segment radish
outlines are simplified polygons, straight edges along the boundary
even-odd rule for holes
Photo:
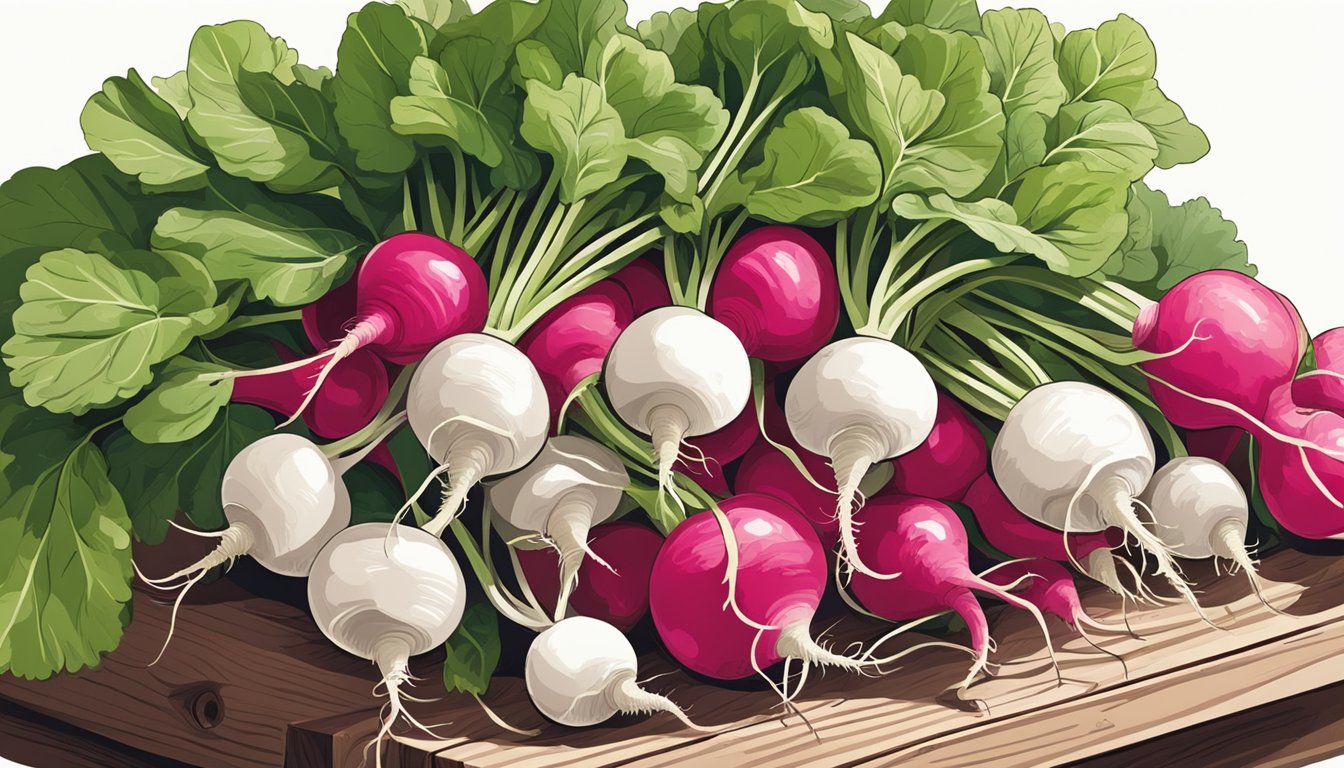
[[[1135,500],[1151,479],[1156,461],[1151,436],[1134,410],[1115,396],[1089,383],[1065,381],[1046,384],[1029,391],[1009,412],[992,451],[992,465],[998,485],[1014,506],[1032,519],[1063,532],[1101,532],[1113,526],[1122,530],[1156,561],[1157,571],[1203,616],[1189,585],[1182,579],[1170,547],[1141,522],[1135,512]],[[1079,565],[1075,554],[1067,547],[1070,562]]]
[[[674,468],[714,496],[723,497],[730,495],[726,469],[730,463],[742,457],[753,445],[759,434],[756,415],[752,408],[744,408],[742,412],[723,428],[702,436],[687,439],[685,455],[679,459]]]
[[[328,439],[343,438],[368,425],[383,404],[389,390],[387,370],[382,361],[369,350],[358,350],[334,366],[326,384],[314,397],[310,408],[304,416],[304,421],[316,436]],[[260,376],[241,377],[232,382],[231,401],[256,405],[286,415],[295,413],[305,398],[314,378],[320,374],[325,362],[311,359],[304,367]],[[288,349],[277,343],[276,348],[284,360],[294,360]]]
[[[633,316],[638,317],[653,309],[671,305],[672,301],[667,280],[658,263],[648,258],[638,258],[616,272],[609,279],[620,285],[627,293],[630,299]]]
[[[972,510],[981,531],[990,545],[1010,557],[1079,562],[1081,571],[1118,594],[1130,598],[1139,598],[1120,582],[1115,565],[1117,559],[1110,551],[1123,543],[1123,534],[1114,527],[1098,532],[1071,532],[1065,536],[1027,516],[1013,506],[987,472],[973,483],[961,500]],[[1138,582],[1141,591],[1145,588]]]
[[[1273,609],[1264,598],[1255,564],[1246,546],[1247,527],[1249,522],[1249,504],[1242,486],[1223,465],[1213,460],[1197,457],[1182,457],[1171,460],[1157,471],[1141,498],[1152,512],[1156,535],[1166,543],[1178,557],[1189,559],[1222,558],[1230,560],[1246,573],[1252,587],[1261,601]]]
[[[1267,427],[1280,436],[1265,434],[1265,430],[1257,430],[1258,482],[1266,504],[1276,520],[1295,535],[1310,539],[1344,538],[1344,461],[1338,457],[1344,449],[1344,415],[1333,411],[1298,408],[1293,401],[1293,386],[1284,386],[1275,392],[1265,419]]]
[[[442,647],[456,629],[467,606],[463,575],[449,548],[435,536],[414,528],[386,523],[364,523],[340,531],[319,551],[308,578],[308,602],[315,622],[325,636],[344,651],[376,663],[391,706],[372,745],[376,748],[401,716],[423,731],[430,732],[403,709],[403,686],[410,684],[409,658]]]
[[[814,664],[860,670],[863,664],[825,649],[812,638],[809,626],[827,586],[828,568],[822,544],[803,517],[785,502],[763,494],[739,494],[719,504],[735,543],[731,558],[720,522],[712,510],[694,514],[675,528],[657,555],[649,587],[650,607],[658,634],[674,659],[692,671],[719,680],[736,680],[756,674],[784,659],[798,659],[806,666]]]
[[[569,614],[592,617],[608,623],[627,633],[648,613],[650,573],[664,539],[655,531],[638,523],[620,521],[594,526],[589,533],[588,555],[578,572],[577,583],[569,599]],[[544,608],[554,611],[561,591],[556,575],[560,567],[560,557],[554,548],[534,549],[517,548],[516,554],[523,573],[533,593]]]
[[[887,571],[901,573],[900,581],[894,584],[859,571],[853,574],[851,586],[855,596],[864,608],[882,618],[894,621],[920,619],[950,610],[956,612],[968,626],[975,660],[965,679],[956,688],[963,691],[986,666],[992,645],[988,623],[972,590],[986,593],[1031,614],[1041,627],[1052,662],[1055,654],[1042,614],[1035,606],[970,571],[967,534],[957,515],[941,501],[895,494],[876,496],[853,515],[860,526],[857,542],[866,560]]]
[[[579,436],[557,436],[549,439],[537,457],[521,470],[498,481],[489,488],[487,498],[496,515],[513,530],[542,537],[556,549],[560,558],[558,578],[560,593],[554,609],[557,620],[562,617],[586,554],[606,568],[612,568],[588,547],[589,529],[613,515],[630,480],[619,456],[597,442]]]
[[[799,370],[786,394],[785,411],[791,433],[801,448],[830,458],[838,491],[837,515],[843,558],[850,568],[874,578],[894,578],[894,574],[880,574],[864,564],[857,551],[852,517],[860,483],[873,464],[908,453],[925,441],[931,432],[937,417],[937,390],[922,363],[901,346],[882,338],[859,336],[831,343],[807,361]]]
[[[708,313],[737,334],[749,356],[770,361],[782,362],[801,359],[813,354],[830,340],[838,323],[840,299],[834,264],[822,245],[801,229],[787,226],[765,226],[737,238],[725,254],[714,276],[709,295]]]
[[[1127,667],[1119,656],[1100,647],[1088,634],[1087,629],[1106,632],[1128,632],[1124,629],[1101,622],[1088,615],[1084,609],[1072,576],[1064,566],[1053,560],[1034,558],[1008,562],[985,573],[984,578],[991,583],[1004,587],[1038,608],[1043,614],[1055,616],[1063,621],[1069,629],[1077,631],[1089,645],[1119,661],[1128,677]]]
[[[637,658],[629,639],[618,629],[602,621],[584,616],[575,616],[559,622],[539,634],[529,647],[525,664],[525,680],[529,695],[537,709],[550,720],[571,727],[584,727],[599,724],[618,714],[638,714],[665,712],[673,715],[687,727],[700,730],[677,705],[665,697],[642,689],[636,680]]]
[[[629,426],[650,437],[654,448],[660,492],[671,488],[672,472],[686,438],[708,434],[728,425],[742,412],[751,394],[751,367],[741,342],[728,328],[702,312],[687,307],[675,306],[653,309],[632,322],[614,343],[603,368],[603,381],[613,409]]]
[[[942,389],[937,392],[937,416],[930,434],[917,448],[891,461],[894,474],[889,488],[911,495],[959,502],[972,483],[983,474],[988,464],[988,450],[983,434],[964,408]]]
[[[417,499],[431,480],[447,473],[445,497],[437,515],[423,528],[438,537],[465,505],[468,492],[477,483],[490,476],[516,471],[533,459],[544,447],[549,425],[546,393],[537,371],[525,355],[509,343],[492,336],[470,333],[443,340],[424,357],[411,379],[407,395],[407,413],[410,426],[437,466],[411,500]]]
[[[408,232],[392,236],[373,247],[361,262],[356,278],[357,313],[353,323],[339,343],[305,360],[259,370],[205,374],[209,378],[233,378],[266,374],[305,367],[311,360],[325,360],[322,370],[303,403],[290,419],[296,418],[311,401],[337,363],[359,349],[367,347],[387,361],[401,365],[417,361],[436,344],[457,334],[479,331],[484,327],[487,311],[487,288],[484,273],[467,252],[431,234]]]
[[[304,306],[300,316],[305,335],[317,351],[328,349],[341,341],[349,330],[347,326],[358,313],[357,290],[357,280],[351,279],[330,290],[316,301]]]
[[[1190,430],[1229,426],[1250,427],[1249,418],[1258,418],[1266,412],[1272,390],[1292,380],[1300,361],[1299,322],[1294,311],[1276,293],[1246,275],[1224,270],[1210,270],[1191,276],[1170,289],[1159,302],[1143,307],[1133,327],[1132,339],[1135,347],[1159,356],[1140,365],[1150,379],[1150,389],[1158,406],[1172,423]]]
[[[558,430],[561,410],[571,394],[581,382],[600,371],[605,358],[619,334],[634,318],[629,295],[614,278],[598,282],[559,305],[525,333],[517,346],[535,365],[547,394],[552,422]]]
[[[1297,405],[1313,410],[1330,410],[1344,414],[1344,328],[1334,328],[1318,335],[1311,341],[1315,362],[1314,369],[1302,374],[1293,382],[1292,399]]]
[[[832,550],[839,538],[839,523],[835,512],[837,500],[836,495],[808,482],[787,457],[768,441],[760,439],[743,458],[737,470],[733,486],[736,493],[761,493],[776,497],[800,512],[817,533],[825,549]],[[805,452],[799,452],[799,456],[810,474],[816,477],[825,477],[829,468],[824,458]]]
[[[1246,434],[1245,430],[1238,427],[1222,427],[1204,430],[1189,430],[1184,438],[1189,455],[1208,458],[1225,465],[1230,461]]]

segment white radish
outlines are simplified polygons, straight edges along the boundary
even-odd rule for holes
[[[605,565],[587,544],[590,527],[609,519],[616,511],[629,478],[619,456],[604,446],[587,438],[565,435],[550,438],[538,456],[524,468],[492,484],[487,493],[489,504],[502,523],[501,528],[507,539],[514,539],[511,533],[538,534],[556,548],[560,556],[560,590],[555,609],[556,619],[563,617],[569,596],[577,580],[579,568],[586,555]]]
[[[921,363],[906,349],[886,339],[861,336],[835,341],[819,351],[800,368],[785,396],[785,413],[792,436],[804,449],[830,458],[838,491],[837,514],[844,561],[853,569],[877,579],[892,579],[896,574],[880,574],[865,566],[858,555],[852,518],[859,488],[871,466],[904,455],[921,445],[932,431],[937,415],[937,392],[933,381]]]
[[[1245,544],[1249,519],[1249,502],[1241,485],[1223,464],[1204,457],[1180,457],[1170,461],[1158,470],[1140,498],[1150,509],[1156,525],[1155,534],[1168,545],[1176,556],[1187,559],[1223,558],[1231,561],[1245,572],[1256,595],[1267,607],[1273,608],[1264,597],[1255,564]]]
[[[1024,514],[1067,535],[1073,531],[1098,532],[1111,527],[1120,528],[1157,562],[1157,571],[1204,616],[1192,592],[1174,561],[1172,548],[1141,522],[1135,511],[1136,498],[1152,479],[1156,459],[1152,439],[1136,411],[1111,393],[1088,383],[1066,381],[1046,384],[1031,390],[1010,410],[994,444],[991,460],[994,476],[1006,496]]]
[[[438,344],[426,355],[410,381],[406,406],[410,425],[429,455],[439,466],[424,482],[447,473],[445,497],[437,515],[424,528],[437,537],[456,518],[471,488],[489,476],[515,471],[528,463],[543,447],[549,427],[549,405],[541,380],[531,361],[514,346],[493,336],[472,333],[455,336]]]
[[[525,681],[530,698],[543,715],[560,724],[573,727],[584,727],[602,723],[617,714],[646,714],[660,711],[672,714],[688,727],[698,729],[677,705],[665,697],[642,689],[636,681],[637,657],[627,637],[610,624],[590,617],[576,616],[558,622],[537,636],[529,648],[525,665]]]
[[[685,438],[711,433],[726,426],[744,410],[751,394],[751,374],[749,358],[739,338],[722,323],[695,309],[673,305],[652,310],[633,321],[614,342],[603,367],[603,381],[613,409],[629,426],[651,437],[656,461],[660,491],[669,489],[672,481],[672,471]]]
[[[391,705],[373,745],[376,749],[400,716],[423,731],[430,731],[405,711],[402,688],[410,682],[409,658],[442,646],[457,628],[465,610],[466,596],[462,571],[451,552],[438,537],[412,527],[383,523],[365,523],[345,529],[332,538],[318,555],[309,574],[308,601],[314,620],[325,636],[341,649],[376,664]],[[381,748],[377,759],[381,766]]]

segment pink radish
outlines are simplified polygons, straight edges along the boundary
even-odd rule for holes
[[[712,511],[697,513],[675,528],[658,554],[650,581],[650,606],[656,628],[667,649],[679,663],[697,673],[722,681],[749,677],[782,660],[795,659],[811,664],[860,669],[859,662],[824,649],[811,636],[810,624],[828,582],[827,560],[820,541],[802,516],[783,501],[763,494],[740,494],[719,504],[735,539],[735,570],[726,550],[724,533]]]
[[[938,392],[937,418],[928,438],[915,449],[891,462],[894,474],[889,488],[905,494],[959,502],[968,488],[985,470],[988,464],[988,450],[983,434],[962,406],[941,388]]]
[[[1056,561],[1044,559],[1028,559],[1008,562],[986,573],[984,577],[987,581],[1005,588],[1034,605],[1045,615],[1052,615],[1062,620],[1068,628],[1078,632],[1089,645],[1119,661],[1124,668],[1124,661],[1119,656],[1100,647],[1088,634],[1088,628],[1096,631],[1129,633],[1126,629],[1101,622],[1088,615],[1084,609],[1072,575],[1065,567]],[[1129,676],[1125,666],[1125,678]]]
[[[864,608],[892,622],[920,619],[950,610],[955,611],[968,626],[975,662],[957,689],[966,689],[986,666],[992,645],[988,623],[973,591],[983,592],[1030,613],[1041,627],[1052,662],[1055,654],[1042,615],[1035,606],[970,571],[967,534],[956,513],[940,501],[894,494],[876,496],[853,515],[859,526],[857,541],[865,560],[886,572],[902,574],[897,582],[874,578],[860,571],[853,574],[851,589]]]
[[[838,323],[840,298],[833,259],[818,242],[801,229],[787,226],[765,226],[737,238],[725,254],[715,274],[709,296],[708,313],[736,333],[750,357],[779,362],[802,359],[815,353],[830,340]]]
[[[1276,520],[1295,535],[1310,539],[1344,538],[1344,461],[1339,457],[1344,449],[1344,415],[1333,411],[1298,408],[1292,399],[1293,386],[1284,386],[1275,392],[1265,419],[1266,425],[1289,440],[1265,434],[1262,429],[1256,432],[1259,470],[1257,476],[1265,502]],[[1319,450],[1303,446],[1318,445]]]
[[[301,320],[306,336],[315,349],[320,351],[328,349],[341,341],[348,331],[348,325],[358,312],[357,293],[357,280],[350,279],[329,291],[318,300],[303,307],[301,314]]]
[[[661,268],[661,256],[656,261],[649,258],[637,258],[614,274],[609,279],[620,285],[628,293],[634,318],[642,315],[653,309],[670,306],[672,301],[666,277]]]
[[[648,613],[650,573],[664,539],[655,531],[638,523],[620,521],[594,526],[589,532],[588,546],[593,554],[586,557],[578,573],[578,582],[569,598],[569,614],[587,616],[607,622],[623,632],[628,632]],[[517,549],[516,553],[524,575],[533,593],[548,612],[555,611],[561,585],[557,577],[560,567],[560,557],[554,548]]]
[[[773,445],[761,438],[744,456],[735,476],[734,489],[738,494],[753,493],[767,494],[780,499],[799,511],[816,532],[827,552],[833,549],[839,538],[839,524],[836,515],[836,494],[824,490],[807,481],[787,457]],[[798,454],[813,478],[829,476],[829,468],[824,458],[806,452]]]
[[[1317,335],[1311,342],[1315,360],[1315,368],[1297,377],[1293,384],[1292,399],[1298,405],[1305,408],[1320,410],[1331,410],[1344,415],[1344,328],[1334,328]]]
[[[612,278],[597,283],[568,299],[546,315],[523,335],[517,346],[535,365],[545,388],[550,408],[552,423],[558,428],[561,409],[572,392],[583,380],[600,371],[605,358],[619,334],[634,318],[628,293]]]
[[[1190,277],[1170,289],[1159,302],[1143,307],[1133,327],[1134,347],[1160,356],[1140,365],[1150,377],[1150,388],[1157,404],[1172,423],[1191,430],[1228,426],[1250,427],[1245,414],[1257,419],[1266,412],[1272,391],[1292,379],[1300,363],[1299,322],[1293,310],[1274,292],[1248,276],[1226,270],[1210,270]]]
[[[338,344],[315,355],[311,359],[326,360],[306,399],[290,419],[296,418],[313,398],[336,363],[365,346],[391,363],[406,364],[421,359],[435,344],[459,334],[479,331],[484,327],[487,311],[487,288],[484,273],[467,252],[435,236],[415,231],[392,236],[378,244],[364,257],[355,278],[357,303],[355,320]],[[302,368],[311,361],[307,360],[255,371],[208,374],[208,378],[236,378]]]
[[[303,419],[316,436],[328,439],[339,439],[352,434],[368,424],[381,407],[388,394],[389,386],[387,371],[382,361],[369,350],[358,350],[333,367],[326,384],[314,398]],[[305,367],[259,376],[239,377],[232,382],[231,401],[256,405],[284,415],[296,413],[304,400],[313,381],[320,373],[324,365],[323,360],[309,360]],[[295,355],[277,342],[276,347],[282,359],[293,360]]]
[[[1220,427],[1206,430],[1192,430],[1187,432],[1185,442],[1189,455],[1205,457],[1226,465],[1230,460],[1246,434],[1244,429],[1237,427]]]

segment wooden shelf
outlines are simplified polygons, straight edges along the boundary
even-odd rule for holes
[[[709,735],[681,730],[670,717],[624,718],[582,732],[544,723],[528,704],[521,679],[503,677],[493,685],[488,700],[503,717],[519,725],[543,727],[542,735],[528,740],[502,733],[464,696],[415,709],[424,722],[447,722],[444,742],[407,735],[388,755],[389,765],[490,768],[729,765],[765,768],[806,765],[1037,766],[1086,761],[1102,766],[1145,764],[1292,765],[1344,751],[1342,691],[1344,656],[1344,559],[1287,551],[1271,554],[1261,566],[1268,598],[1285,614],[1274,614],[1253,599],[1244,578],[1193,571],[1205,586],[1201,599],[1222,630],[1208,627],[1179,605],[1129,615],[1143,641],[1116,634],[1102,643],[1124,659],[1127,670],[1051,621],[1065,682],[1058,685],[1036,624],[1016,611],[993,616],[999,674],[971,688],[989,707],[988,715],[959,711],[934,702],[941,691],[964,676],[967,656],[945,649],[921,650],[888,677],[866,678],[835,672],[813,676],[798,704],[822,737],[818,742],[796,717],[780,721],[770,692],[732,690],[695,681],[655,654],[642,660],[641,676],[670,672],[648,684],[690,708],[693,719],[723,731]],[[358,766],[377,725],[373,668],[327,644],[302,610],[250,594],[226,579],[212,585],[182,611],[172,649],[157,666],[147,668],[167,630],[168,606],[137,593],[134,621],[121,647],[97,669],[36,683],[0,676],[0,754],[20,759],[68,746],[70,753],[122,749],[117,764],[230,766]],[[850,617],[831,635],[840,642],[873,639],[885,629],[879,623]],[[1083,600],[1094,617],[1119,622],[1118,599],[1090,590]],[[909,646],[924,639],[914,634],[892,647]],[[432,664],[422,670],[427,678],[438,678]]]

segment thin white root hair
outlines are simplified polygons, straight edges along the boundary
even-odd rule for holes
[[[979,577],[978,582],[964,585],[970,588],[980,590],[1029,613],[1034,618],[1043,634],[1048,655],[1057,677],[1058,684],[1063,685],[1063,678],[1059,663],[1048,628],[1040,611],[1035,605]]]
[[[540,729],[525,729],[516,727],[508,723],[483,701],[479,695],[475,693],[471,693],[472,697],[491,721],[497,726],[506,731],[525,737],[530,737],[539,735]]]

